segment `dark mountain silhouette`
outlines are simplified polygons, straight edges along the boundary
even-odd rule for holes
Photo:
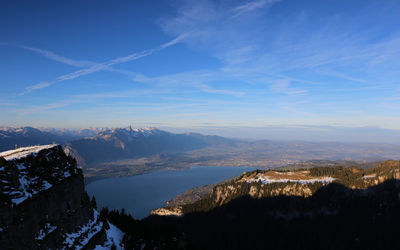
[[[187,234],[189,245],[197,249],[263,249],[392,249],[400,247],[400,242],[398,241],[400,217],[399,213],[400,205],[399,193],[400,189],[399,180],[390,180],[376,187],[370,188],[365,193],[357,190],[351,190],[340,184],[331,184],[322,188],[309,198],[290,196],[281,196],[268,198],[256,199],[247,196],[236,199],[207,213],[194,213],[184,217],[178,225],[183,225],[181,230]],[[152,222],[150,218],[148,223],[157,223],[158,218]],[[207,242],[201,240],[207,238]]]
[[[161,249],[399,249],[400,243],[398,236],[400,232],[400,182],[396,180],[388,180],[383,183],[365,190],[350,189],[340,184],[330,184],[321,188],[312,196],[307,198],[296,196],[280,196],[257,199],[247,196],[237,198],[208,212],[198,212],[187,214],[183,217],[161,216],[151,216],[141,221],[136,221],[129,215],[116,211],[110,211],[103,209],[102,213],[113,223],[126,232],[125,245],[127,249],[136,249],[144,245],[150,249],[154,247]]]
[[[291,175],[292,181],[262,183],[261,179],[257,182],[242,182],[263,176],[271,182],[273,171],[255,171],[244,174],[231,181],[215,186],[212,193],[207,197],[194,203],[182,206],[183,216],[150,216],[141,221],[136,221],[129,215],[116,211],[102,210],[109,220],[126,232],[125,246],[136,249],[144,244],[150,248],[171,249],[399,249],[400,221],[400,161],[387,161],[372,169],[333,167],[320,167],[297,171],[275,173],[277,180]],[[336,180],[330,184],[314,181],[316,177],[321,179],[327,176],[333,176]],[[307,179],[312,181],[305,183]]]

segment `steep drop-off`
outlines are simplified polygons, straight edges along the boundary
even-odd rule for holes
[[[108,223],[106,219],[100,217],[85,191],[84,186],[82,171],[76,167],[76,162],[72,157],[65,155],[61,146],[55,145],[47,145],[24,148],[0,153],[0,246],[4,249],[93,249],[97,245],[102,245],[110,247],[113,243],[119,248],[118,238],[122,238],[122,233],[112,225]],[[110,235],[112,230],[114,234]]]

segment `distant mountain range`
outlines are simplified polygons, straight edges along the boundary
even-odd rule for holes
[[[54,142],[61,143],[65,142],[72,137],[60,135],[55,134],[37,129],[38,128],[26,127],[19,128],[5,127],[0,127],[0,151],[12,149],[18,147],[34,145],[43,144],[49,144]]]
[[[48,144],[54,142],[58,144],[65,144],[66,142],[76,140],[87,137],[92,137],[104,131],[108,131],[108,128],[98,128],[76,129],[69,129],[47,128],[40,128],[32,127],[26,126],[28,127],[0,127],[0,151],[12,149],[18,147],[23,147],[27,146]]]
[[[136,129],[129,128],[124,128],[108,129],[103,131],[92,137],[87,137],[71,141],[66,144],[66,150],[79,159],[84,159],[84,165],[89,164],[122,159],[153,156],[162,153],[182,152],[202,148],[210,145],[218,141],[223,141],[223,138],[204,136],[196,134],[174,134],[154,128]]]
[[[22,147],[34,145],[40,145],[54,143],[60,144],[64,144],[69,141],[80,139],[80,138],[96,136],[100,132],[107,130],[106,128],[92,128],[75,130],[73,129],[41,128],[28,127],[0,127],[0,151],[12,149],[18,147]]]
[[[155,155],[162,153],[183,152],[206,147],[212,145],[235,145],[235,140],[225,138],[216,136],[209,136],[191,133],[181,134],[176,134],[160,130],[156,128],[133,128],[130,126],[126,128],[92,128],[79,130],[61,129],[56,129],[25,127],[16,128],[12,127],[0,127],[0,152],[18,147],[55,143],[64,145],[67,152],[75,156],[82,165],[129,158],[145,157]]]
[[[348,143],[326,142],[284,141],[261,140],[257,141],[250,141],[193,133],[176,134],[154,128],[128,128],[92,128],[80,130],[58,129],[47,129],[27,127],[17,128],[4,127],[0,129],[0,151],[12,149],[16,147],[55,143],[63,145],[66,153],[73,156],[84,171],[87,180],[91,181],[102,178],[131,175],[166,169],[180,169],[192,166],[253,166],[263,168],[279,167],[311,160],[352,161],[347,164],[354,165],[361,163],[394,159],[400,159],[400,145],[377,143]]]

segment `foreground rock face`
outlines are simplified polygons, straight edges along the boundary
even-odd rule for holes
[[[107,231],[110,227],[107,222],[101,220],[98,213],[93,207],[85,191],[82,171],[76,167],[76,161],[71,157],[65,155],[62,148],[56,145],[26,148],[15,152],[11,151],[0,154],[6,157],[0,157],[0,247],[8,249],[49,249],[92,248],[103,243],[108,240]]]

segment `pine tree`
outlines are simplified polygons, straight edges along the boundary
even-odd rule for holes
[[[91,204],[93,208],[97,209],[97,203],[95,198],[93,194],[91,201]]]

